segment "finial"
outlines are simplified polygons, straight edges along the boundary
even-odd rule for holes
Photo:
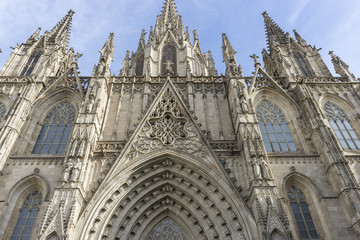
[[[254,61],[255,65],[260,64],[258,60],[259,57],[255,54],[249,56],[254,59]]]

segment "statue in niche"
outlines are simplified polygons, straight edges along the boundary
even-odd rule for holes
[[[252,164],[254,173],[254,176],[256,180],[262,180],[261,173],[261,169],[260,164],[256,158],[253,158]]]
[[[71,175],[71,180],[72,182],[76,182],[78,179],[80,174],[80,170],[82,165],[80,161],[80,159],[76,159],[78,160],[74,163]]]
[[[61,179],[62,182],[68,182],[71,171],[73,167],[73,164],[70,162],[69,162],[65,164],[63,172]]]
[[[269,173],[269,167],[267,163],[263,157],[262,156],[260,162],[261,166],[261,170],[262,178],[265,180],[270,180]]]

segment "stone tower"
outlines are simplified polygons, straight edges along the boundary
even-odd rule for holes
[[[82,55],[67,47],[74,12],[70,11],[52,30],[40,35],[40,28],[24,43],[16,47],[0,73],[0,238],[5,239],[73,240],[80,239],[224,239],[230,240],[261,239],[357,239],[360,235],[360,197],[359,188],[360,162],[359,84],[346,63],[333,53],[329,53],[339,77],[333,76],[319,54],[319,49],[312,47],[294,30],[295,38],[286,33],[264,12],[264,19],[268,48],[262,51],[264,67],[259,63],[257,54],[252,55],[254,62],[254,76],[244,76],[228,36],[224,33],[222,37],[223,61],[226,67],[225,75],[218,75],[211,52],[202,52],[200,45],[200,38],[194,29],[190,38],[189,28],[184,26],[173,0],[165,0],[163,7],[147,37],[145,30],[141,31],[138,47],[135,52],[126,51],[120,73],[116,75],[111,72],[114,46],[114,33],[110,33],[100,51],[100,57],[90,77],[81,76],[77,62]]]

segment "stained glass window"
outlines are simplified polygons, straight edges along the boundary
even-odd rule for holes
[[[161,72],[163,76],[167,74],[168,72],[167,68],[169,67],[167,66],[171,66],[172,72],[171,76],[172,75],[176,75],[177,71],[177,64],[176,49],[174,46],[170,45],[167,45],[163,47],[162,52],[161,69]]]
[[[24,202],[22,207],[15,227],[11,237],[11,240],[26,240],[30,239],[31,233],[37,216],[39,211],[39,207],[41,203],[41,194],[37,191],[35,191],[28,195]]]
[[[305,196],[301,190],[294,186],[292,186],[288,191],[288,197],[290,201],[291,208],[296,222],[301,239],[319,239],[319,237],[314,224],[308,205],[306,201]]]
[[[63,102],[54,107],[47,116],[42,127],[34,148],[32,152],[34,154],[63,154],[65,150],[75,117],[75,110],[73,106],[68,102]]]
[[[265,147],[267,152],[282,152],[297,151],[291,134],[288,126],[286,122],[283,114],[278,107],[271,103],[267,101],[263,101],[257,108],[257,115],[262,136],[264,141]]]
[[[343,148],[347,150],[352,149],[359,149],[360,147],[360,141],[358,137],[350,124],[348,119],[343,110],[341,109],[336,105],[329,102],[327,102],[324,107],[325,113],[335,133]]]
[[[136,63],[135,72],[136,76],[140,76],[143,75],[144,59],[144,54],[141,54],[137,59]]]
[[[309,65],[307,61],[304,57],[303,54],[297,51],[295,52],[294,53],[294,57],[295,61],[297,64],[303,76],[312,76],[312,71],[310,69]]]
[[[0,102],[0,122],[3,118],[4,120],[5,115],[7,110],[5,104],[2,102]]]
[[[166,218],[152,230],[146,239],[147,240],[185,240],[187,239],[181,230],[171,219],[167,218]]]
[[[23,76],[29,76],[31,74],[41,55],[41,53],[39,52],[35,53],[33,53],[29,58],[20,75]]]

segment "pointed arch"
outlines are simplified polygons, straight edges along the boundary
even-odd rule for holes
[[[308,77],[313,76],[313,73],[309,64],[304,53],[298,50],[294,50],[293,53],[293,57],[297,65],[299,70],[302,75],[303,76]]]
[[[34,104],[28,118],[23,127],[21,131],[23,138],[20,139],[21,143],[16,146],[14,150],[16,154],[31,154],[40,133],[41,129],[45,122],[46,118],[49,114],[53,108],[62,103],[67,102],[74,108],[75,117],[78,115],[79,109],[82,101],[78,93],[72,89],[66,88],[60,88],[50,94],[47,94],[39,98]]]
[[[296,151],[296,149],[294,141],[284,115],[279,107],[267,100],[263,100],[257,107],[256,112],[259,123],[260,129],[266,150],[269,152],[287,152]]]
[[[176,47],[170,44],[168,44],[164,46],[161,51],[161,75],[164,76],[170,71],[172,73],[169,75],[177,75],[177,52]]]
[[[166,216],[166,217],[156,224],[152,229],[147,235],[146,240],[167,239],[174,239],[183,240],[190,239],[188,235],[185,232],[179,223],[178,223],[170,217]]]
[[[287,239],[278,229],[274,229],[271,234],[270,237],[271,240],[285,240]]]
[[[63,154],[67,145],[71,130],[75,121],[75,109],[73,105],[68,101],[63,101],[52,108],[46,117],[44,121],[36,142],[32,151],[32,154]]]
[[[257,109],[263,101],[269,102],[276,106],[280,111],[283,115],[286,123],[287,124],[296,147],[296,152],[311,152],[312,148],[311,144],[305,138],[305,132],[299,132],[298,129],[301,129],[299,120],[300,118],[300,109],[297,103],[289,96],[283,93],[282,93],[275,89],[266,88],[262,88],[260,91],[256,91],[252,97],[253,107],[256,111]]]
[[[60,238],[58,234],[54,231],[55,232],[53,232],[45,239],[48,240],[60,240]]]
[[[181,221],[189,223],[188,231],[198,239],[203,239],[202,234],[208,239],[232,237],[233,239],[252,238],[257,239],[256,225],[254,219],[246,217],[251,215],[245,203],[238,201],[234,202],[230,194],[235,194],[218,174],[197,164],[193,159],[169,150],[163,150],[154,155],[139,159],[124,171],[132,174],[113,175],[110,182],[103,184],[93,198],[92,207],[83,219],[87,219],[81,223],[84,229],[79,238],[96,239],[106,236],[110,238],[117,236],[121,239],[138,239],[144,231],[150,231],[148,225],[151,218],[163,216],[163,211],[171,211],[181,216]]]
[[[140,54],[137,58],[135,68],[135,75],[137,76],[141,76],[143,75],[144,61],[144,53],[140,53]]]
[[[321,194],[319,190],[313,182],[313,181],[304,175],[297,172],[292,172],[284,178],[282,193],[286,199],[289,216],[290,224],[293,228],[293,233],[302,239],[307,235],[313,237],[312,239],[317,239],[316,236],[321,239],[331,238],[329,234],[330,230],[326,222],[319,220],[322,219],[327,219],[328,214],[326,208],[324,208],[321,202]],[[308,223],[304,225],[304,221]]]
[[[195,53],[194,64],[194,75],[199,76],[205,75],[205,64],[201,56],[197,53]]]
[[[7,206],[3,216],[7,216],[3,223],[0,223],[0,231],[5,232],[3,236],[5,240],[6,239],[10,239],[12,235],[15,236],[30,236],[32,229],[34,223],[40,206],[44,200],[48,198],[49,190],[49,186],[47,181],[41,176],[37,174],[32,174],[18,181],[10,190],[6,200]],[[28,225],[24,224],[24,223],[28,222]],[[32,214],[31,209],[33,209]]]
[[[20,74],[20,76],[30,76],[32,73],[36,65],[40,58],[43,53],[43,49],[35,49],[31,54],[27,60],[27,61],[22,70]]]

